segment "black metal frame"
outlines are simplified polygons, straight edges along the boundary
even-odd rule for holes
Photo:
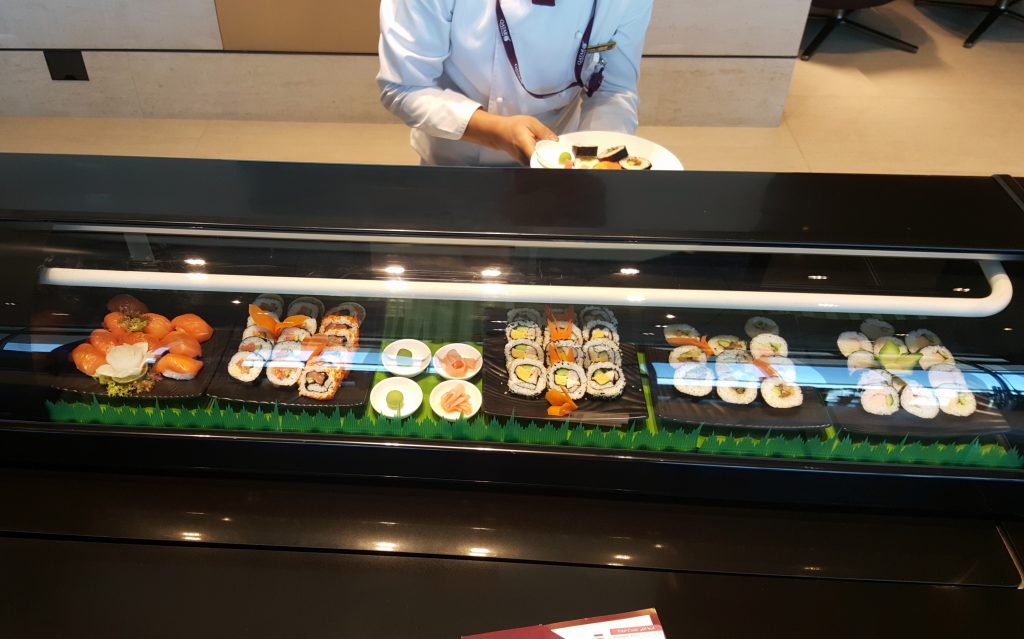
[[[800,55],[802,60],[809,60],[821,45],[839,25],[844,25],[870,36],[891,47],[913,53],[918,52],[918,46],[848,18],[855,11],[839,9],[834,11],[831,15],[811,15],[810,20],[823,19],[827,22]]]
[[[1024,15],[1010,9],[1022,0],[999,0],[990,6],[971,3],[947,0],[915,0],[915,6],[933,6],[966,9],[976,11],[982,11],[987,13],[983,20],[965,40],[963,44],[964,48],[972,48],[977,41],[1000,17],[1007,16],[1024,23]]]

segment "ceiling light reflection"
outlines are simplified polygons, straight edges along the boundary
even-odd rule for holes
[[[398,548],[398,544],[391,542],[381,541],[375,543],[375,549],[381,551],[388,551],[386,552],[394,551]]]
[[[809,275],[807,276],[809,280],[825,280],[829,279],[827,275]]]
[[[492,278],[495,277],[499,277],[502,275],[502,271],[497,268],[487,268],[481,271],[481,275],[484,277],[488,277]]]
[[[400,275],[405,272],[405,268],[400,265],[390,265],[384,268],[384,272],[393,275]]]
[[[490,549],[482,547],[473,547],[469,549],[469,555],[476,557],[484,557],[492,555],[493,551]]]
[[[666,314],[666,319],[676,319],[676,316],[672,314]]]
[[[630,267],[624,267],[619,270],[620,274],[630,276],[639,274],[640,270],[636,268]]]
[[[968,287],[954,287],[956,288],[952,288],[953,292],[963,293],[967,293],[971,291],[972,290]]]
[[[192,257],[194,258],[188,258],[184,260],[184,263],[191,266],[205,266],[207,262],[202,258]]]

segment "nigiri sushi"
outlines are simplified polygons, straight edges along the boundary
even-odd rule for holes
[[[182,330],[189,334],[201,343],[210,339],[214,332],[212,328],[207,322],[197,315],[189,313],[175,317],[171,321],[172,328]]]
[[[161,346],[162,341],[154,336],[139,332],[126,332],[118,336],[118,344],[132,344],[145,343],[147,346],[147,350],[153,350]]]
[[[176,330],[165,337],[160,343],[160,348],[167,348],[169,353],[173,354],[182,355],[192,358],[196,358],[202,356],[202,349],[197,339],[188,333],[180,330]]]
[[[154,368],[155,372],[167,378],[177,380],[190,380],[195,378],[203,366],[202,362],[187,356],[173,353],[169,353],[158,360]]]
[[[117,335],[105,329],[96,329],[90,334],[89,343],[100,351],[106,353],[111,348],[120,344]]]
[[[108,301],[107,306],[108,311],[115,312],[120,312],[127,315],[141,315],[148,312],[147,306],[142,302],[130,294],[117,294]]]
[[[98,368],[106,363],[105,354],[95,346],[88,342],[79,345],[72,351],[71,358],[77,369],[86,375],[93,376]]]
[[[157,340],[161,340],[173,330],[170,320],[164,316],[156,313],[144,313],[141,317],[147,321],[143,333],[154,336]]]

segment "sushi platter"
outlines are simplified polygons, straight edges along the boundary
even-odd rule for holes
[[[225,355],[210,385],[208,395],[227,400],[298,407],[353,407],[366,405],[373,374],[365,364],[367,350],[359,347],[367,312],[359,303],[346,302],[327,308],[323,301],[312,297],[298,297],[285,304],[283,297],[273,294],[261,294],[250,305],[245,327],[236,328],[230,342],[237,349]]]
[[[846,359],[851,382],[849,387],[831,391],[826,400],[837,425],[851,432],[884,436],[942,437],[965,437],[1006,432],[1009,427],[981,371],[957,359],[937,334],[927,328],[918,328],[899,335],[893,325],[881,319],[869,318],[860,323],[859,330],[843,331],[836,340],[837,348]]]
[[[512,309],[504,319],[504,334],[486,338],[484,348],[484,412],[495,417],[514,417],[520,420],[562,420],[599,425],[624,425],[647,416],[647,409],[635,346],[620,343],[617,322],[613,312],[603,307],[585,307],[577,314],[572,308],[541,311],[529,308]]]
[[[662,146],[640,137],[622,133],[598,131],[583,131],[561,135],[557,141],[539,141],[530,163],[531,168],[561,169],[632,170],[683,170],[683,165],[676,156]]]
[[[198,315],[187,313],[170,318],[151,312],[144,303],[130,295],[120,294],[109,300],[102,328],[94,329],[87,340],[75,343],[67,358],[62,358],[60,368],[51,385],[58,390],[94,395],[148,398],[194,398],[204,394],[213,376],[214,369],[227,345],[227,341],[223,331],[216,331]]]

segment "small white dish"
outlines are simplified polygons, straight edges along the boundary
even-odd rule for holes
[[[423,372],[431,362],[431,353],[429,347],[423,342],[413,339],[403,339],[390,343],[381,354],[381,362],[385,369],[391,374],[403,377],[413,377]],[[398,356],[399,351],[404,349],[410,351],[412,355],[412,363],[408,364],[399,363]]]
[[[371,406],[381,416],[392,418],[396,417],[403,418],[410,416],[421,406],[423,399],[423,392],[417,383],[405,377],[391,377],[381,381],[371,390],[370,397]],[[403,400],[401,408],[397,411],[387,405],[387,395],[392,391],[402,392]]]
[[[477,349],[470,345],[461,343],[452,343],[441,347],[435,354],[433,360],[433,368],[436,373],[442,377],[449,380],[466,380],[470,379],[479,373],[482,368],[483,362],[482,354]],[[468,368],[463,375],[451,375],[446,371],[441,362],[448,354],[451,350],[455,350],[458,354],[464,358],[476,360],[475,366]]]
[[[434,413],[445,420],[455,421],[463,417],[468,418],[472,417],[479,411],[482,404],[482,396],[479,389],[473,384],[462,380],[448,380],[437,385],[431,392],[429,398],[429,404]],[[441,406],[442,396],[454,389],[462,389],[468,396],[472,412],[466,416],[460,412],[445,413]]]
[[[556,140],[541,140],[536,143],[534,153],[538,163],[544,168],[555,169],[565,169],[565,163],[559,160],[567,154],[570,162],[574,159],[571,147],[564,144]]]

